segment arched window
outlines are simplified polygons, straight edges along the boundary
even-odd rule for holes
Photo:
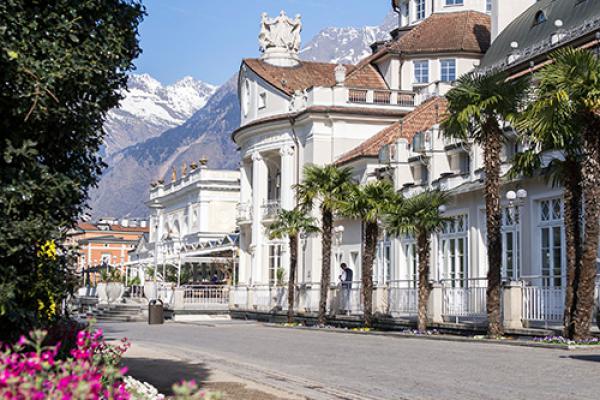
[[[534,22],[533,26],[538,25],[543,23],[546,22],[546,17],[545,13],[541,10],[535,14]]]

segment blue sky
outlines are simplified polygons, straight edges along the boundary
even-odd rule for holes
[[[142,24],[140,30],[143,53],[136,62],[137,69],[136,73],[148,73],[163,83],[170,84],[187,75],[215,84],[220,84],[227,80],[238,69],[241,58],[258,56],[257,39],[261,12],[265,11],[274,17],[282,8],[290,15],[301,14],[303,18],[303,32],[302,37],[304,44],[323,28],[331,26],[350,26],[379,25],[391,8],[389,0],[142,0],[147,8],[148,15]]]

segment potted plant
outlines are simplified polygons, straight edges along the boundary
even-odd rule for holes
[[[107,303],[110,304],[120,300],[123,294],[124,290],[124,285],[122,281],[121,272],[115,268],[109,271],[103,271],[102,276],[102,280],[106,283],[105,290]]]

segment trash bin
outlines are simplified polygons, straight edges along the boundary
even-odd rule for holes
[[[159,299],[154,299],[149,302],[148,311],[148,324],[164,324],[164,312],[163,301]]]

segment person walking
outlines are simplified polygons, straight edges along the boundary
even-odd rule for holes
[[[342,271],[339,277],[341,282],[342,294],[342,301],[341,310],[350,316],[351,307],[350,306],[350,294],[352,287],[353,275],[353,271],[348,267],[346,263],[342,263],[341,266]]]

